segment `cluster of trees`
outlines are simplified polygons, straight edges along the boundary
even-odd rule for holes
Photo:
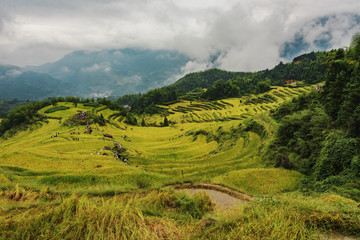
[[[360,137],[360,57],[360,35],[354,36],[354,38],[350,48],[346,51],[341,49],[333,53],[332,51],[333,59],[330,63],[330,68],[328,76],[326,80],[326,88],[324,88],[323,97],[322,101],[328,114],[332,119],[339,126],[349,134],[354,137]]]
[[[252,78],[253,73],[249,72],[233,72],[217,69],[210,69],[205,71],[200,72],[196,72],[188,74],[173,84],[167,87],[171,89],[180,91],[184,94],[197,88],[208,88],[212,87],[214,83],[220,79],[224,80],[225,82],[231,79],[239,78]]]
[[[51,105],[50,101],[40,101],[38,102],[31,102],[26,105],[23,105],[15,108],[8,113],[6,117],[2,119],[0,126],[0,136],[4,135],[5,132],[11,129],[16,130],[15,128],[24,125],[30,124],[41,119],[41,117],[38,113],[38,109],[39,110],[44,107]]]
[[[175,91],[165,87],[166,88],[161,88],[149,91],[145,94],[141,95],[142,94],[127,95],[120,97],[117,101],[118,104],[126,104],[131,106],[133,112],[137,113],[141,113],[154,114],[159,112],[159,109],[155,106],[158,104],[170,104],[177,100],[179,96]]]
[[[311,84],[324,81],[324,76],[326,76],[328,69],[327,58],[328,52],[310,52],[312,53],[304,54],[296,58],[290,63],[285,63],[281,62],[272,69],[259,72],[257,79],[264,79],[266,78],[271,79],[271,85],[278,85],[280,86],[284,84],[284,80],[288,80],[293,79],[293,80],[302,81],[306,83]]]
[[[24,101],[16,99],[13,99],[9,100],[0,100],[0,118],[1,118],[7,115],[10,110],[18,106],[26,104],[30,102],[31,101]]]
[[[309,183],[309,186],[314,186],[319,190],[325,190],[334,186],[341,186],[347,183],[352,182],[360,177],[360,167],[358,159],[359,153],[359,142],[360,136],[355,137],[350,129],[338,124],[333,120],[322,102],[323,93],[314,92],[306,96],[303,96],[293,101],[282,106],[275,112],[274,117],[281,120],[275,139],[271,145],[271,154],[269,155],[276,163],[276,167],[284,167],[290,169],[295,169],[311,176],[313,181]]]
[[[257,81],[253,79],[249,78],[244,78],[238,77],[225,82],[223,79],[221,79],[216,81],[207,91],[203,93],[201,97],[208,100],[215,100],[223,98],[236,97],[240,97],[247,94],[253,94],[262,93],[270,90],[270,78],[263,81]]]
[[[313,177],[311,184],[321,191],[333,187],[349,186],[350,182],[359,192],[360,186],[356,181],[360,176],[359,148],[360,137],[360,35],[355,35],[349,49],[340,49],[331,51],[327,54],[326,61],[329,69],[326,78],[325,85],[321,91],[315,91],[305,96],[301,96],[279,107],[272,115],[280,122],[276,138],[271,146],[272,154],[277,166],[296,169]],[[348,191],[352,195],[355,191]]]

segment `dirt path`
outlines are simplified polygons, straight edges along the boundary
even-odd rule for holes
[[[206,192],[210,198],[213,203],[214,203],[216,207],[222,210],[226,210],[237,207],[239,205],[244,203],[245,201],[239,199],[231,196],[225,193],[219,192],[215,190],[203,189],[182,189],[179,191],[183,191],[193,195],[200,192]]]
[[[253,197],[250,196],[233,189],[223,186],[214,184],[204,183],[198,183],[194,184],[182,184],[174,185],[175,189],[179,189],[183,191],[187,192],[191,194],[195,194],[202,191],[207,193],[211,199],[217,207],[223,210],[227,210],[235,207],[246,202],[252,201]]]

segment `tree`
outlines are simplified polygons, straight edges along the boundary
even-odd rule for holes
[[[360,34],[357,34],[353,36],[350,46],[349,57],[355,60],[359,60],[360,58]]]
[[[142,118],[141,125],[142,127],[146,126],[146,124],[144,118]]]
[[[270,90],[270,79],[265,79],[267,80],[262,81],[257,84],[257,93],[262,93],[266,92]]]
[[[169,126],[169,124],[168,120],[166,116],[164,116],[164,119],[163,126]]]
[[[126,123],[130,125],[137,125],[137,120],[135,116],[129,112],[128,112],[126,116],[125,124]]]
[[[55,107],[57,103],[57,99],[55,98],[51,98],[50,100],[51,104]]]

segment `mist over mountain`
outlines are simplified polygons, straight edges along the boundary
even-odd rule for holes
[[[58,80],[45,73],[39,73],[27,70],[16,66],[6,65],[0,65],[0,99],[11,99],[15,98],[19,99],[36,100],[43,99],[52,96],[57,96],[66,95],[70,93],[67,89],[68,89],[68,84],[64,83],[59,84]]]
[[[25,68],[38,72],[45,73],[59,80],[59,84],[68,84],[72,85],[71,94],[84,97],[102,97],[112,95],[118,96],[131,93],[144,92],[164,85],[176,81],[173,77],[182,73],[182,69],[191,59],[183,54],[174,51],[141,49],[133,49],[128,48],[117,50],[83,51],[75,51],[65,56],[58,61],[38,66],[28,66]]]

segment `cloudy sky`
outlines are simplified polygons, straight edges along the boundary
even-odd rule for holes
[[[360,32],[360,0],[210,0],[0,0],[0,64],[11,64],[20,66],[41,64],[58,60],[67,53],[76,50],[118,49],[128,47],[177,50],[195,59],[186,66],[190,69],[203,68],[211,66],[210,61],[214,55],[218,56],[215,65],[228,70],[257,70],[274,67],[281,59],[285,43],[294,41],[299,35],[307,43],[306,50],[317,50],[316,42],[326,41],[333,48],[348,46],[354,33]],[[325,17],[328,21],[322,22],[318,20]]]

